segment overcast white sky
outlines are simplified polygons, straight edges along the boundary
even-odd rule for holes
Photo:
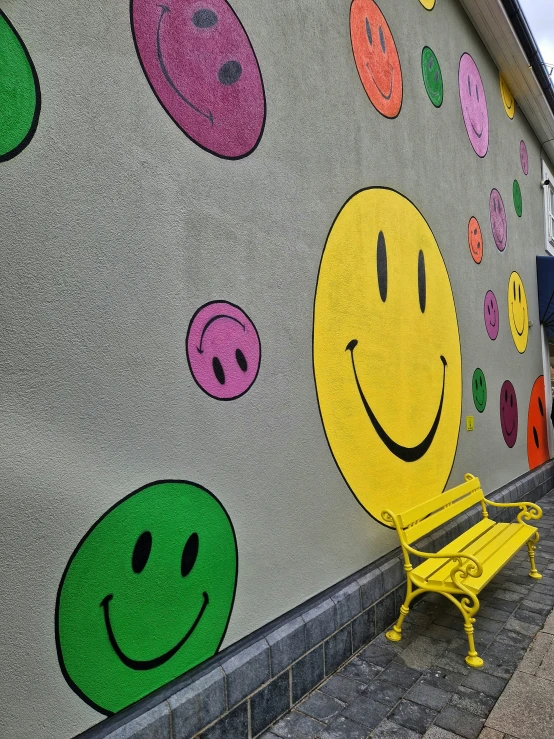
[[[525,14],[538,46],[545,62],[554,65],[554,0],[519,0],[520,4]]]

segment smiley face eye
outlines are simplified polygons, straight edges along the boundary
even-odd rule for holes
[[[508,400],[508,392],[506,388],[505,390],[505,400],[506,404]]]
[[[420,308],[422,313],[426,312],[425,311],[426,305],[426,280],[425,261],[423,252],[420,249],[418,257],[418,287]]]
[[[479,380],[481,388],[483,387],[483,378],[481,377],[480,376]]]
[[[538,398],[538,404],[540,413],[544,418],[544,410],[541,398]]]
[[[247,361],[243,353],[240,349],[237,349],[235,353],[236,360],[239,367],[243,372],[247,372],[248,366]]]
[[[366,17],[365,22],[367,39],[371,47],[373,44],[372,39],[372,35],[370,25],[368,20]]]
[[[432,70],[434,65],[434,61],[433,57],[430,57],[429,60],[429,69]]]
[[[516,298],[516,291],[515,280],[513,283],[513,293],[514,301]]]
[[[181,562],[181,573],[184,578],[190,573],[194,566],[198,555],[199,545],[199,538],[196,532],[189,536],[183,550]]]
[[[476,86],[476,94],[477,100],[479,103],[479,91],[477,85]]]
[[[380,43],[382,50],[383,54],[387,53],[386,52],[386,48],[384,34],[381,26],[379,26],[379,35]]]
[[[518,295],[519,301],[521,304],[521,285],[518,285]]]
[[[513,395],[510,395],[510,406],[513,407]]]
[[[242,67],[238,61],[233,60],[225,63],[221,66],[218,72],[218,78],[221,84],[228,86],[236,83],[240,78],[242,74]]]
[[[146,565],[152,548],[152,535],[149,531],[145,531],[138,538],[133,551],[132,558],[132,568],[135,573],[138,574],[142,572]]]
[[[387,297],[388,283],[388,275],[387,258],[385,237],[381,230],[378,235],[377,244],[377,273],[380,296],[383,302],[385,302]]]
[[[469,95],[471,98],[471,84],[469,74],[468,76],[468,87]]]
[[[212,361],[212,366],[214,374],[217,380],[221,385],[225,385],[225,374],[221,362],[218,357],[214,357]]]
[[[533,435],[535,444],[537,449],[539,448],[539,441],[537,432],[535,427],[533,425]]]
[[[210,28],[217,24],[218,19],[216,13],[209,9],[200,9],[195,12],[192,17],[192,21],[195,27],[202,29]]]

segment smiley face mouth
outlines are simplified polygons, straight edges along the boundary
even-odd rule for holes
[[[157,29],[157,55],[160,67],[166,81],[181,100],[193,110],[201,116],[209,120],[210,124],[213,126],[214,121],[212,112],[208,109],[207,113],[196,106],[185,96],[181,92],[173,81],[165,65],[162,50],[160,35],[161,28],[164,17],[171,12],[167,6],[163,5],[159,5],[161,11]]]
[[[466,110],[469,121],[472,129],[475,134],[478,138],[482,137],[484,125],[483,124],[483,117],[481,114],[481,129],[479,132],[475,127],[472,118],[466,105]]]
[[[504,423],[504,430],[507,436],[511,436],[514,431],[515,427],[515,421],[512,421],[512,427],[510,431],[508,431],[505,420],[504,413],[502,413],[502,419]]]
[[[246,332],[246,325],[239,320],[233,316],[225,314],[217,314],[209,319],[205,325],[202,331],[200,339],[199,346],[196,347],[199,354],[203,354],[202,344],[205,334],[210,326],[216,321],[223,319],[227,319],[233,321],[241,326],[244,332]]]
[[[505,229],[503,225],[500,226],[502,233],[498,236],[498,231],[496,223],[494,223],[493,226],[493,236],[495,241],[497,245],[501,245],[504,243],[505,237]]]
[[[424,439],[418,445],[411,447],[403,446],[394,441],[386,432],[381,425],[372,410],[366,398],[359,381],[356,369],[354,355],[354,350],[358,343],[358,339],[352,339],[346,347],[346,351],[350,351],[353,370],[355,380],[359,394],[367,414],[377,434],[381,440],[389,450],[393,454],[403,461],[408,462],[413,462],[419,460],[429,449],[437,431],[440,422],[444,400],[447,362],[444,356],[440,355],[441,362],[443,363],[443,375],[441,396],[437,412],[431,428]]]
[[[514,305],[512,302],[512,317],[514,325],[514,327],[518,335],[521,336],[523,335],[525,328],[525,307],[523,307],[523,326],[521,331],[519,331],[515,318],[514,309]]]
[[[377,82],[373,74],[370,66],[368,62],[366,62],[366,66],[377,89],[381,95],[385,100],[389,100],[392,96],[394,76],[394,67],[389,63],[389,69],[391,73],[390,85],[388,94],[384,94]]]
[[[141,671],[153,669],[162,665],[174,656],[181,648],[193,633],[201,619],[209,602],[208,594],[204,591],[203,596],[203,603],[199,612],[193,624],[179,642],[169,650],[163,654],[150,660],[136,660],[129,657],[123,652],[118,644],[112,629],[109,612],[109,603],[113,598],[113,594],[109,594],[105,596],[100,605],[104,612],[104,619],[109,640],[112,647],[119,658],[126,666],[132,669]]]

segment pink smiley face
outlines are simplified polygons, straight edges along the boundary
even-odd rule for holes
[[[490,217],[490,221],[493,238],[498,249],[503,252],[506,247],[507,243],[507,219],[504,204],[501,195],[497,189],[493,189],[490,194],[489,205]]]
[[[528,153],[527,148],[525,143],[522,139],[520,142],[520,161],[523,173],[526,175],[528,174]]]
[[[513,385],[510,381],[506,380],[501,387],[500,398],[500,419],[502,432],[505,442],[510,449],[516,444],[518,429],[518,411],[517,400],[515,390]]]
[[[245,312],[237,306],[224,301],[215,301],[206,304],[196,311],[189,325],[186,342],[187,357],[192,376],[201,389],[212,397],[221,400],[231,400],[239,397],[248,391],[256,379],[260,367],[261,353],[260,340],[255,326]]]
[[[259,142],[263,131],[266,110],[264,88],[258,62],[245,30],[230,5],[224,0],[166,0],[162,3],[157,0],[131,0],[131,20],[136,49],[145,74],[156,96],[166,111],[181,130],[201,147],[222,158],[235,159],[242,158],[253,151]]]
[[[480,74],[472,57],[465,52],[460,59],[459,68],[459,92],[463,118],[467,133],[473,148],[479,157],[484,157],[488,151],[489,129],[488,112],[485,94]]]
[[[491,340],[495,340],[497,338],[499,329],[499,316],[497,300],[493,292],[490,290],[485,294],[484,307],[484,318],[486,330],[488,335]]]

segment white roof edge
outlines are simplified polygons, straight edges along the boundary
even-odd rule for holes
[[[534,131],[548,157],[554,162],[554,114],[528,61],[522,46],[500,0],[460,0],[460,2],[499,69],[505,81]]]

